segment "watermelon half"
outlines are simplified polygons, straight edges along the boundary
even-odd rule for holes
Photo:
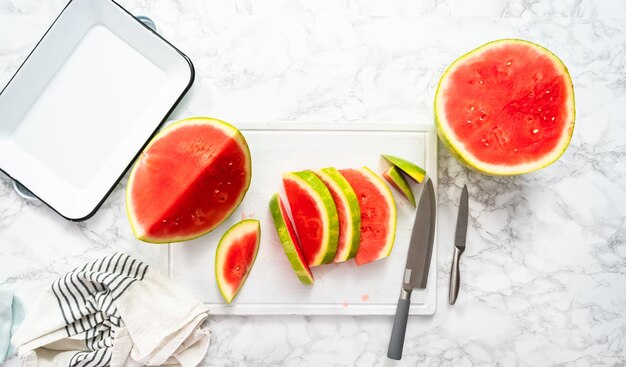
[[[309,266],[315,266],[325,263],[330,263],[334,260],[337,248],[339,233],[339,227],[337,211],[332,195],[326,186],[314,172],[308,171],[283,173],[283,184],[302,250]]]
[[[235,224],[224,234],[219,243],[216,250],[215,267],[215,274],[218,287],[226,302],[230,304],[240,290],[247,278],[257,257],[260,242],[261,230],[259,221],[254,219],[246,219]]]
[[[164,129],[151,141],[138,158],[130,174],[127,188],[126,203],[127,212],[133,232],[138,239],[153,243],[165,243],[189,240],[210,232],[228,218],[242,201],[249,187],[251,178],[251,159],[249,149],[245,139],[238,129],[222,121],[210,118],[196,117],[177,122]]]
[[[360,234],[360,208],[356,194],[346,179],[341,174],[338,170],[332,167],[315,170],[315,174],[322,180],[329,190],[334,201],[337,210],[339,226],[339,233],[337,249],[334,262],[342,262],[355,257],[359,246]]]
[[[549,165],[559,159],[566,149],[573,133],[575,117],[574,89],[568,70],[561,60],[546,48],[530,42],[516,39],[504,39],[488,43],[470,52],[453,62],[446,70],[441,78],[435,96],[434,113],[440,139],[462,163],[476,170],[495,175],[513,175],[531,172]]]
[[[340,171],[353,188],[359,201],[361,216],[361,234],[359,248],[355,258],[356,265],[362,265],[386,257],[391,253],[395,240],[397,215],[395,202],[391,192],[380,177],[367,167],[356,169],[344,169]]]
[[[296,234],[279,194],[274,194],[270,201],[270,210],[278,236],[280,240],[284,251],[298,279],[304,284],[313,284],[314,278],[312,273],[303,254]]]

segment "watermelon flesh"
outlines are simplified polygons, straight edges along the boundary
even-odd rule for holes
[[[222,295],[227,303],[231,303],[240,290],[248,276],[257,256],[260,242],[261,229],[259,221],[254,219],[247,219],[236,224],[225,233],[219,243],[216,251],[215,272],[218,287]]]
[[[127,209],[132,228],[137,237],[145,242],[162,243],[182,241],[198,237],[212,230],[224,221],[232,213],[242,200],[249,186],[251,177],[251,160],[249,150],[245,139],[237,129],[221,121],[207,118],[194,118],[181,121],[170,126],[157,135],[141,154],[131,173],[127,189]]]
[[[325,263],[331,263],[334,259],[337,247],[339,232],[339,227],[337,211],[331,193],[321,180],[311,171],[283,173],[283,184],[301,247],[307,261],[308,266],[315,266]]]
[[[340,171],[353,188],[359,201],[361,216],[361,231],[359,248],[355,258],[356,265],[362,265],[385,257],[390,254],[395,240],[396,226],[396,206],[392,194],[381,178],[368,168],[364,167],[359,169],[344,169]]]
[[[519,40],[499,40],[484,45],[455,61],[442,76],[435,98],[435,112],[440,137],[462,161],[471,167],[490,174],[516,174],[529,172],[546,166],[557,160],[567,148],[573,131],[574,121],[574,97],[571,79],[564,64],[552,53],[539,45]]]
[[[314,278],[301,249],[298,238],[279,194],[274,194],[270,201],[270,210],[280,242],[291,266],[299,280],[304,284],[313,284]]]

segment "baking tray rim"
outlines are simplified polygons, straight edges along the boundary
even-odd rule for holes
[[[162,36],[147,26],[114,0],[106,0],[114,4],[130,17],[163,41],[183,58],[189,67],[190,77],[186,86],[162,119],[151,133],[148,139],[144,143],[109,189],[102,198],[90,212],[84,216],[75,218],[66,216],[62,213],[29,189],[26,185],[12,177],[12,175],[0,166],[0,171],[10,179],[18,183],[23,187],[30,191],[32,195],[55,212],[65,219],[74,222],[81,222],[93,217],[103,204],[131,167],[140,154],[167,120],[169,116],[186,94],[191,87],[195,79],[195,68],[190,58]],[[6,90],[25,64],[26,64],[34,52],[40,45],[52,28],[75,0],[69,0],[30,52],[0,92],[0,96]]]

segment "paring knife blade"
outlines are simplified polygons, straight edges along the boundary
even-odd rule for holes
[[[465,249],[466,240],[468,223],[468,192],[467,185],[464,185],[461,196],[459,206],[455,236],[455,247]]]
[[[457,224],[455,234],[454,246],[455,246],[451,268],[450,277],[449,302],[451,305],[455,304],[460,287],[460,278],[459,263],[461,255],[465,249],[466,243],[467,232],[469,212],[468,203],[468,194],[467,185],[464,185],[460,199],[459,208],[457,219]]]
[[[436,201],[433,184],[430,178],[426,177],[422,184],[422,188],[412,233],[410,241],[400,297],[398,303],[387,354],[389,359],[401,360],[410,304],[410,296],[413,288],[425,288],[427,284],[435,232],[436,214]]]

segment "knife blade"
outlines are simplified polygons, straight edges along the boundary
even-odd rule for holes
[[[389,359],[401,360],[409,310],[411,293],[414,288],[426,288],[430,266],[435,232],[436,214],[436,201],[433,184],[428,176],[421,184],[422,188],[413,228],[411,236],[400,296],[393,325],[387,355]]]
[[[436,204],[432,182],[429,178],[423,188],[411,236],[405,269],[404,277],[402,286],[405,291],[409,291],[415,288],[426,288],[428,277],[434,236]]]
[[[455,304],[460,287],[460,278],[459,263],[461,255],[465,249],[467,232],[469,211],[468,206],[468,194],[467,185],[464,185],[460,200],[455,235],[454,246],[455,246],[451,268],[450,277],[449,302],[451,305]]]

